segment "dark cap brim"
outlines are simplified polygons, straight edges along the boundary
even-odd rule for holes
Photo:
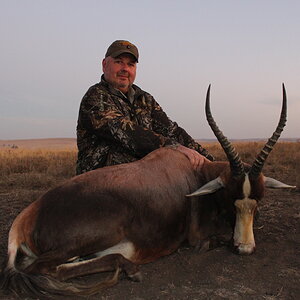
[[[137,63],[138,61],[138,59],[134,53],[132,53],[129,49],[128,51],[124,50],[121,50],[117,51],[111,54],[110,56],[114,58],[115,58],[122,54],[126,53],[131,54],[135,59]]]

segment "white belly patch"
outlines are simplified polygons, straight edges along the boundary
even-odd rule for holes
[[[132,242],[125,240],[109,248],[94,254],[98,257],[103,257],[110,254],[120,254],[129,260],[134,256],[135,252],[135,248]]]

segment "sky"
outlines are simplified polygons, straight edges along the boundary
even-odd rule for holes
[[[175,121],[196,139],[214,137],[206,121],[204,110],[205,97],[207,88],[211,83],[211,109],[216,122],[226,136],[233,139],[270,137],[275,129],[279,118],[282,98],[282,82],[286,87],[288,99],[288,122],[281,137],[288,138],[300,138],[300,120],[300,0],[254,0],[250,1],[220,0],[203,1],[199,0],[128,0],[124,1],[78,0],[0,0],[0,24],[1,48],[0,63],[0,139],[62,138],[76,137],[76,125],[80,101],[89,87],[99,81],[102,73],[101,62],[109,45],[116,39],[129,40],[139,48],[140,56],[135,84],[152,94],[170,118]]]

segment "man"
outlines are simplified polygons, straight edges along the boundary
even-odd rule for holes
[[[136,72],[139,55],[137,47],[128,41],[118,40],[110,45],[102,62],[103,74],[100,82],[89,88],[82,100],[80,107],[77,129],[77,142],[78,148],[77,175],[100,167],[136,161],[159,147],[171,146],[182,152],[188,157],[194,168],[200,168],[206,158],[213,160],[212,156],[189,136],[184,129],[180,128],[176,123],[170,120],[159,105],[151,95],[133,84],[136,76]]]

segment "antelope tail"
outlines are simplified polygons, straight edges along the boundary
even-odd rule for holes
[[[46,298],[52,298],[51,295],[72,296],[90,296],[99,293],[100,291],[117,283],[120,270],[118,267],[112,277],[95,284],[88,284],[68,282],[63,282],[49,276],[39,275],[33,275],[20,272],[14,269],[5,269],[0,275],[0,290],[8,292],[12,292],[20,297],[29,296],[45,299]]]

